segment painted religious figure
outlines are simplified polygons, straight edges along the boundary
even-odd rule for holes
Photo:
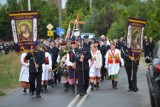
[[[29,28],[29,25],[25,23],[24,23],[20,25],[19,30],[20,28],[20,33],[18,37],[19,37],[19,41],[21,42],[22,41],[31,41],[32,39],[32,33]]]

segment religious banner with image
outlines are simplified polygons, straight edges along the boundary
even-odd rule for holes
[[[38,15],[38,11],[26,11],[24,12],[10,12],[9,14],[11,25],[12,32],[13,36],[13,40],[15,45],[14,47],[15,51],[19,52],[20,51],[23,49],[28,50],[30,50],[32,45],[33,47],[35,42],[36,42],[37,38],[37,25]]]
[[[138,57],[140,53],[141,55],[143,47],[143,42],[144,28],[146,24],[146,20],[144,20],[133,18],[129,18],[128,21],[128,25],[127,40],[127,46],[131,51],[133,53],[137,56],[134,57]]]

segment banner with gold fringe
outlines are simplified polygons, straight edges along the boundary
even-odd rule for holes
[[[140,56],[142,52],[143,48],[143,42],[144,28],[146,24],[146,20],[143,20],[135,18],[129,18],[128,20],[128,24],[127,39],[126,37],[127,41],[127,46],[130,50],[131,54],[132,57],[134,55],[135,58],[139,59]]]
[[[12,32],[14,44],[14,50],[17,52],[19,52],[23,50],[28,50],[28,51],[32,48],[30,47],[34,47],[34,44],[37,40],[37,31],[38,27],[37,29],[38,15],[38,11],[26,11],[22,12],[10,12],[9,14],[11,25]]]

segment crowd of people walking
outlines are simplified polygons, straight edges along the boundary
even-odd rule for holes
[[[46,92],[48,86],[54,87],[60,84],[64,83],[64,91],[68,92],[67,91],[71,89],[73,93],[77,92],[81,96],[87,94],[87,90],[90,84],[91,86],[91,90],[99,89],[100,83],[107,79],[111,80],[113,89],[117,89],[118,79],[120,68],[124,66],[128,78],[129,92],[131,91],[138,92],[137,79],[137,74],[139,62],[140,59],[136,59],[132,56],[129,55],[129,49],[127,48],[125,39],[121,38],[119,40],[115,39],[112,41],[102,34],[100,38],[90,38],[87,34],[83,39],[74,37],[65,41],[57,39],[55,40],[44,40],[37,43],[35,50],[31,49],[30,52],[24,52],[21,56],[20,60],[22,65],[19,80],[21,82],[21,86],[24,88],[23,92],[26,93],[28,88],[32,97],[36,92],[36,97],[39,98],[41,97],[41,92]],[[152,38],[146,39],[146,36],[144,39],[144,51],[145,57],[153,57],[154,42],[153,42]],[[36,80],[36,86],[34,85]]]

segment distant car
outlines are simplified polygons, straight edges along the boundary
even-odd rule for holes
[[[95,34],[93,33],[81,33],[81,38],[84,39],[84,36],[89,35],[90,40],[91,39],[95,37]]]
[[[150,63],[149,66],[148,70],[146,75],[149,89],[150,100],[152,107],[160,107],[160,40],[157,44],[155,51],[155,56],[152,61],[147,61],[145,62]]]

